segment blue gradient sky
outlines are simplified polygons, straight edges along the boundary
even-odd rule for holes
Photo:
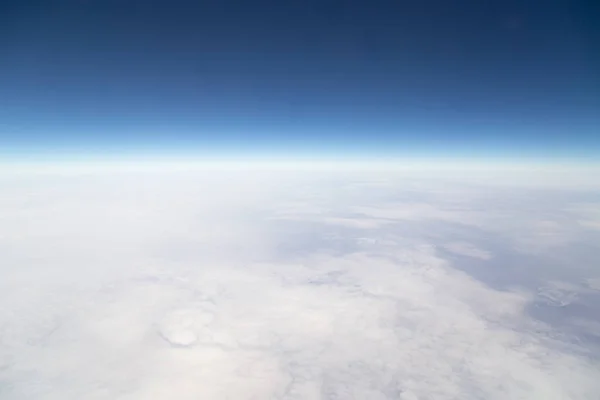
[[[393,157],[600,158],[600,35],[594,23],[600,15],[596,2],[557,0],[542,1],[327,1],[106,1],[0,2],[0,157],[18,158],[141,154],[195,156],[213,155]]]

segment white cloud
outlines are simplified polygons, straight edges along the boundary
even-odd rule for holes
[[[492,258],[491,252],[477,248],[476,246],[470,243],[457,241],[447,243],[443,247],[447,250],[456,254],[486,260],[488,260]]]
[[[584,203],[572,205],[568,210],[577,217],[577,222],[582,226],[591,229],[596,230],[600,230],[600,203]]]
[[[576,300],[579,293],[585,293],[585,288],[579,286],[558,281],[552,281],[545,284],[545,285],[538,288],[537,293],[539,297],[551,305],[561,307],[570,304]]]
[[[429,399],[592,399],[599,392],[598,364],[565,351],[552,340],[551,327],[529,317],[525,310],[534,295],[526,290],[498,291],[449,266],[432,244],[419,239],[389,241],[368,240],[369,253],[359,247],[338,256],[320,249],[286,259],[274,254],[286,236],[287,219],[302,220],[304,214],[321,215],[313,221],[370,231],[374,236],[387,225],[373,222],[391,215],[413,218],[414,212],[370,202],[368,197],[339,196],[340,187],[316,186],[320,179],[310,174],[291,180],[285,175],[178,173],[162,174],[100,174],[89,178],[41,176],[10,186],[4,181],[0,201],[0,273],[0,397],[8,399],[28,398],[47,399],[295,399]],[[487,252],[448,238],[449,249],[485,259]],[[343,211],[368,206],[370,218],[343,216],[332,211],[336,202]],[[437,206],[413,204],[412,209],[430,215]]]
[[[600,291],[600,278],[590,278],[587,280],[587,284],[591,289],[595,290]]]

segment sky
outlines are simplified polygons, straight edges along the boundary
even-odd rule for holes
[[[439,1],[314,1],[147,1],[9,1],[0,2],[0,158],[22,159],[116,155],[223,156],[374,157],[541,158],[600,159],[600,28],[594,24],[600,12],[594,1],[547,0]]]

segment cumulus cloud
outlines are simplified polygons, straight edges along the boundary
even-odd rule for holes
[[[397,189],[381,184],[381,175],[374,176],[370,195],[356,188],[369,182],[363,175],[359,184],[352,178],[306,172],[301,177],[284,174],[192,173],[108,173],[91,176],[43,176],[2,179],[0,242],[2,280],[0,284],[0,397],[8,399],[28,398],[49,399],[335,399],[592,399],[599,392],[597,361],[565,348],[554,334],[554,327],[527,314],[527,307],[540,293],[518,285],[512,290],[498,290],[453,267],[426,236],[396,232],[398,221],[426,214],[448,220],[447,212],[430,212],[447,206],[437,203],[412,204],[412,211],[391,206]],[[453,237],[444,237],[445,249],[487,262],[491,253]],[[298,247],[292,254],[281,249],[306,234],[318,243]],[[572,286],[553,282],[543,294],[552,299]],[[349,243],[342,251],[330,251],[335,240]],[[597,325],[582,319],[581,326],[597,329]],[[460,216],[483,211],[463,209]]]

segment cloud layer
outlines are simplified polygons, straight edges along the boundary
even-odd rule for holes
[[[567,283],[533,250],[592,241],[595,230],[567,217],[571,204],[581,204],[581,193],[562,189],[563,197],[532,212],[531,207],[545,194],[520,187],[518,191],[461,184],[443,177],[429,181],[382,175],[304,172],[266,173],[104,172],[88,176],[28,175],[1,179],[0,244],[2,280],[0,284],[0,397],[8,399],[228,399],[592,399],[600,390],[598,356],[586,342],[573,343],[560,328],[529,313],[532,303],[554,308],[598,292],[594,285]],[[516,274],[510,287],[497,287],[455,264],[465,260],[484,264],[499,259],[493,252],[500,243],[540,262],[533,271],[540,288],[528,286]],[[591,335],[597,332],[597,321],[580,316],[572,322]],[[591,283],[599,278],[582,267],[573,279]],[[487,246],[480,237],[492,238]]]

